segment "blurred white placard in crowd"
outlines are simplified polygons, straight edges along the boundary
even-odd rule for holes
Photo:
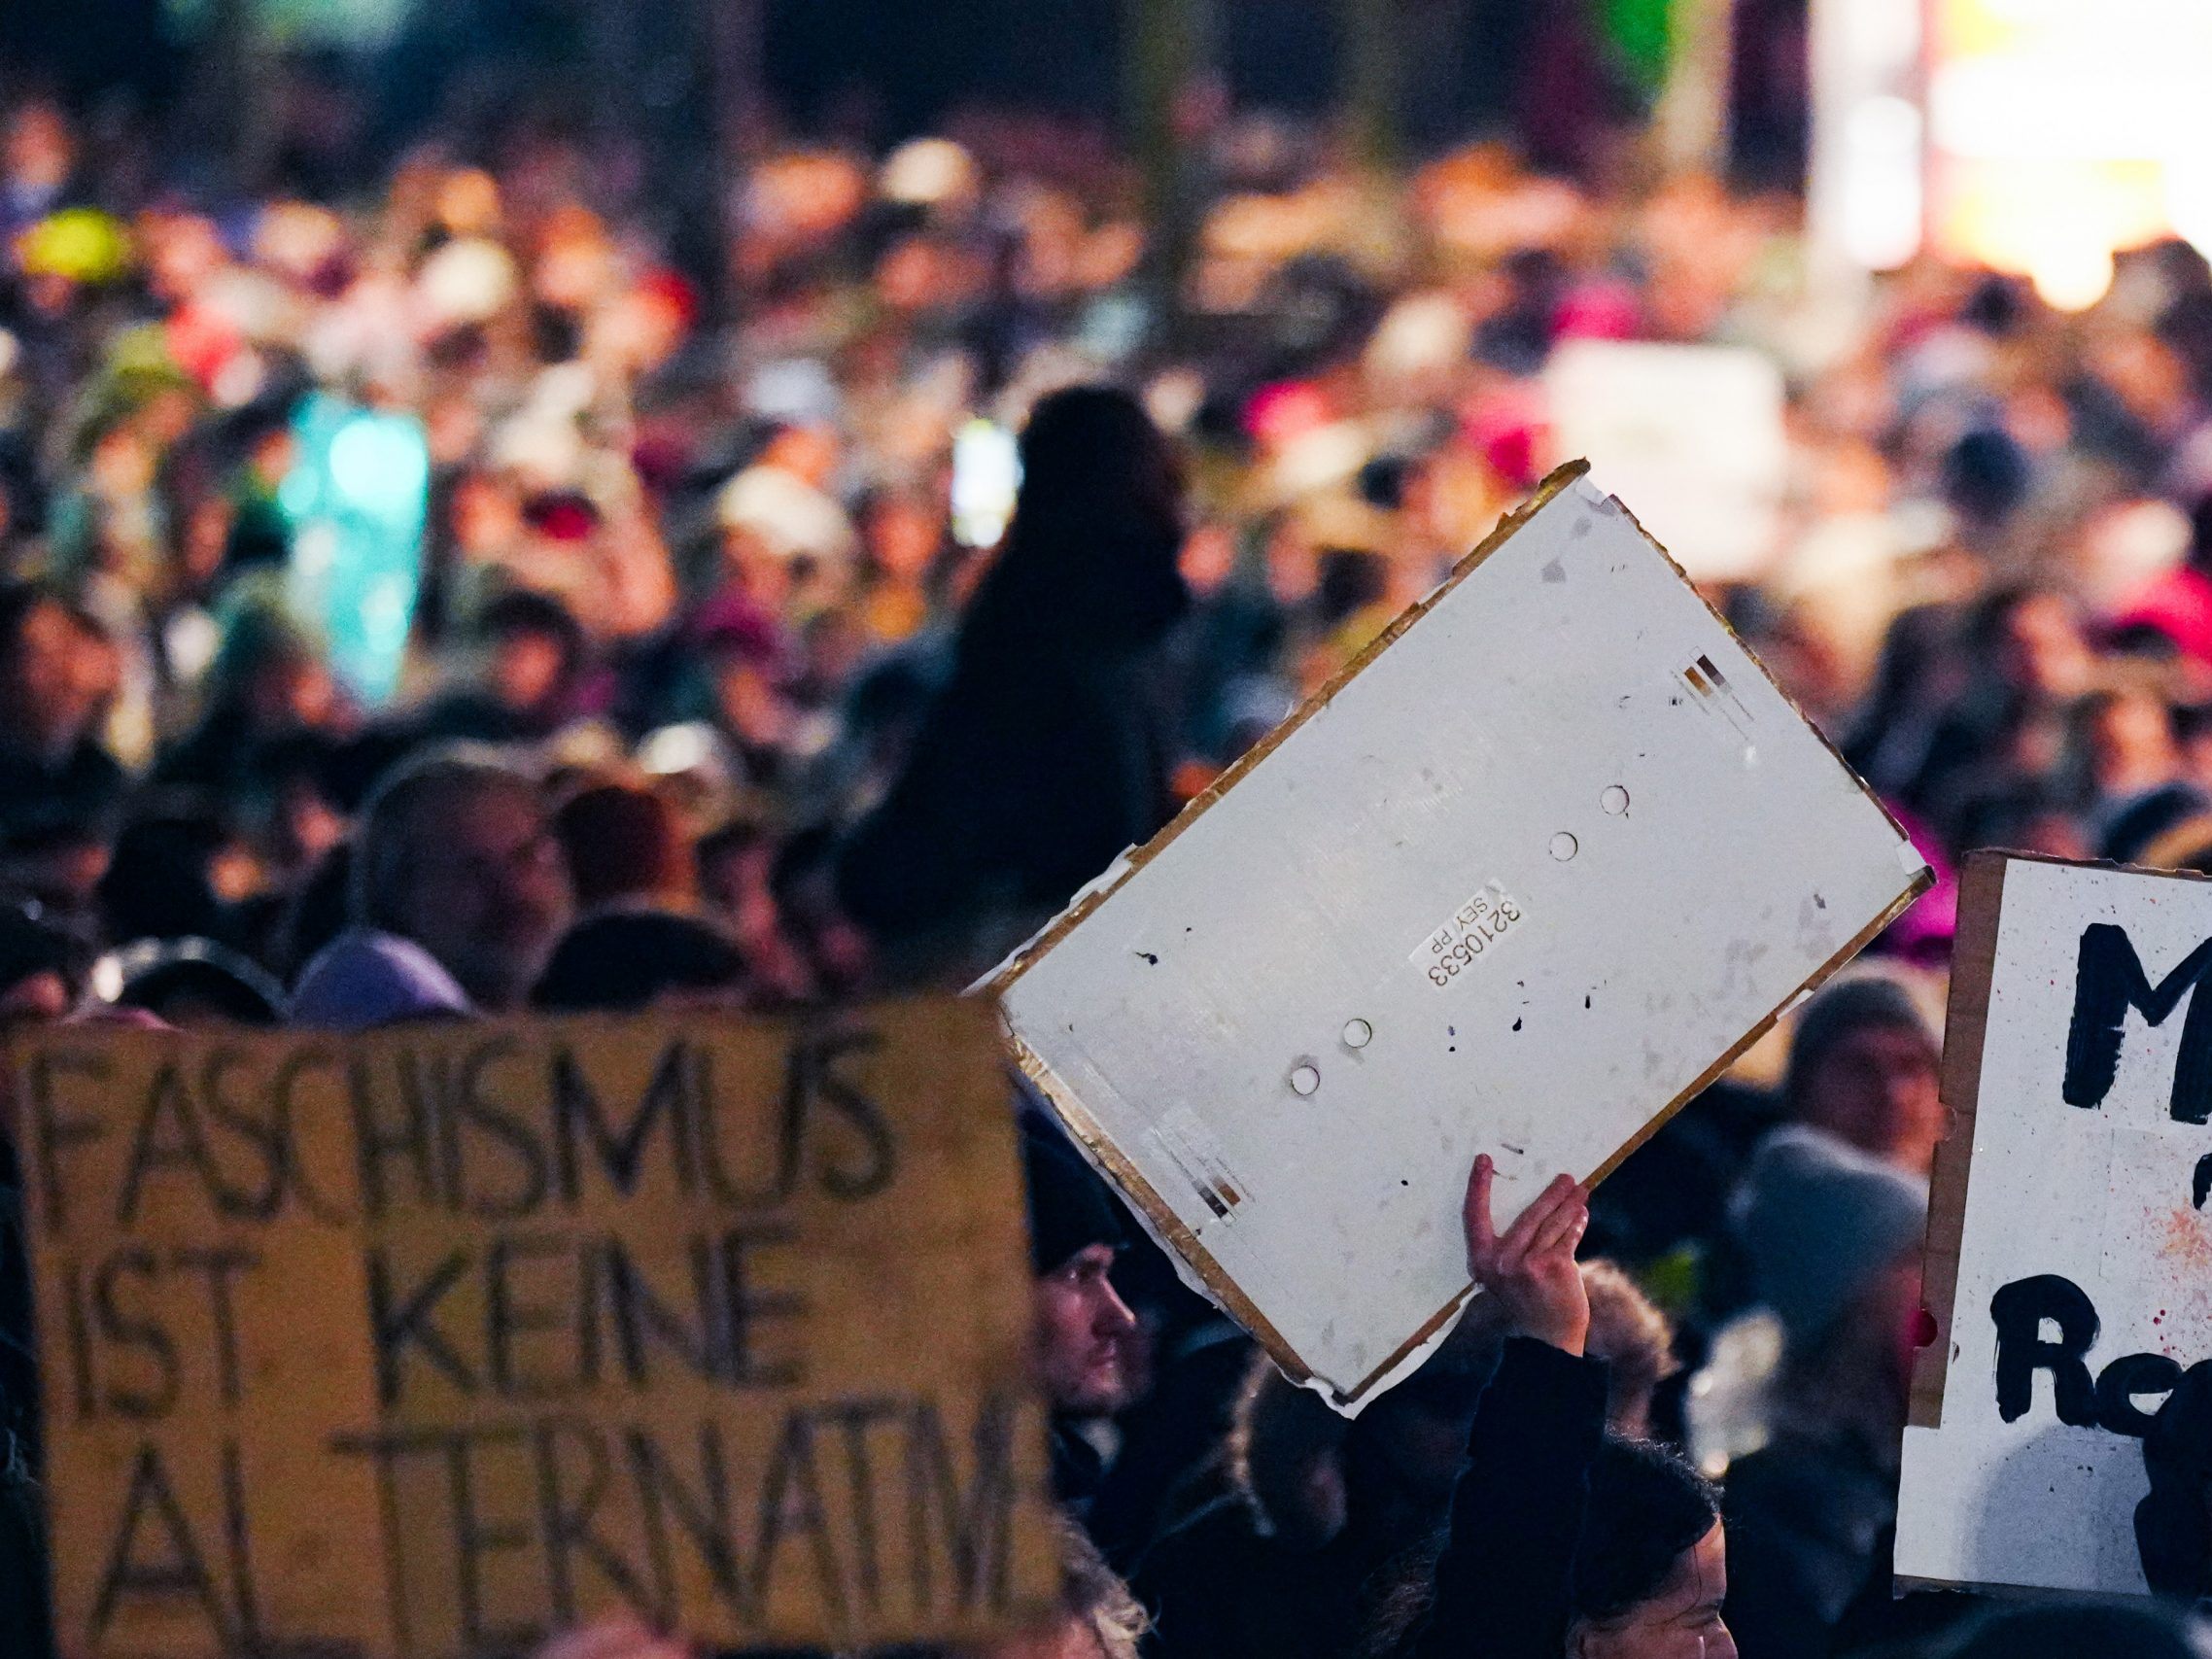
[[[1573,467],[1564,470],[1376,645],[1148,847],[1129,855],[993,979],[1016,1058],[1192,1280],[1256,1334],[1286,1371],[1357,1409],[1447,1327],[1468,1287],[1459,1213],[1471,1158],[1485,1150],[1501,1160],[1501,1213],[1509,1220],[1554,1173],[1601,1174],[1729,1063],[1792,1001],[1861,949],[1930,879],[1906,838],[1622,507]]]
[[[2212,1218],[2204,1207],[2212,1175],[2212,1010],[2199,980],[2212,965],[2212,881],[1979,852],[1965,871],[1948,1026],[1943,1093],[1955,1123],[1934,1167],[1923,1300],[1937,1321],[1937,1340],[1921,1351],[1906,1435],[1895,1570],[1918,1583],[2139,1594],[2145,1590],[2135,1510],[2149,1489],[2141,1435],[2185,1368],[2212,1359]],[[2190,1484],[2172,1498],[2200,1518],[2202,1494]]]
[[[1554,455],[1585,458],[1691,577],[1701,581],[1745,580],[1761,575],[1780,550],[1780,512],[1788,466],[1782,376],[1771,358],[1745,348],[1579,340],[1561,345],[1543,371]]]

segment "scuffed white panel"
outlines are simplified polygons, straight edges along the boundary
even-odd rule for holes
[[[2100,1425],[2061,1421],[2052,1367],[2035,1368],[2023,1408],[2007,1423],[1997,1396],[1999,1331],[1993,1309],[2000,1291],[2031,1281],[2063,1280],[2093,1309],[2094,1339],[2080,1358],[2088,1374],[2100,1379],[2127,1356],[2162,1356],[2177,1370],[2212,1358],[2212,1215],[2196,1203],[2197,1162],[2212,1151],[2212,1130],[2172,1117],[2175,1072],[2194,999],[2207,992],[2177,984],[2175,1005],[2155,1027],[2134,1007],[2121,1010],[2119,1054],[2108,1090],[2092,1105],[2067,1103],[2064,1081],[2085,931],[2095,924],[2122,928],[2148,985],[2160,986],[2212,934],[2212,882],[2186,877],[2011,857],[2005,861],[1972,1117],[1972,1138],[1939,1425],[1907,1431],[1895,1569],[1918,1582],[2126,1594],[2145,1592],[2132,1513],[2148,1486],[2140,1439]],[[2155,1413],[2164,1393],[2153,1388],[2129,1401],[2137,1414]],[[2060,1338],[2057,1321],[2038,1318],[2032,1337]]]
[[[1095,1126],[1105,1167],[1124,1163],[1158,1194],[1155,1230],[1187,1238],[1217,1298],[1273,1328],[1277,1360],[1353,1400],[1466,1289],[1459,1202],[1476,1151],[1501,1159],[1501,1211],[1509,1217],[1558,1170],[1591,1175],[1810,982],[1837,964],[1925,880],[1923,861],[1620,506],[1580,479],[1555,495],[1225,793],[1157,842],[1091,911],[1001,976],[1003,1015],[1028,1064],[1080,1128]]]

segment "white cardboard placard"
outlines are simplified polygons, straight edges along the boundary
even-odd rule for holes
[[[1446,1329],[1468,1287],[1458,1212],[1475,1152],[1500,1159],[1499,1211],[1509,1219],[1558,1171],[1598,1176],[1743,1051],[1783,1008],[1865,945],[1930,879],[1909,842],[1620,504],[1584,482],[1579,465],[1564,470],[1346,673],[1148,847],[1125,859],[992,979],[1015,1057],[1196,1284],[1257,1335],[1286,1371],[1353,1408]]]
[[[1779,551],[1789,454],[1784,421],[1785,390],[1779,366],[1763,353],[1740,347],[1577,339],[1564,344],[1545,364],[1544,385],[1555,455],[1587,457],[1688,573],[1697,580],[1742,580],[1762,574]]]
[[[2176,1062],[2195,996],[2189,975],[2170,983],[2171,1007],[2156,1026],[2122,994],[2099,1014],[2094,996],[2079,1002],[2084,980],[2119,985],[2134,962],[2147,988],[2160,986],[2212,933],[2212,884],[2201,878],[1977,853],[1965,877],[1945,1066],[1945,1096],[1957,1124],[1940,1151],[1932,1186],[1925,1298],[1939,1329],[1916,1374],[1913,1425],[1907,1429],[1895,1562],[1899,1578],[1919,1583],[2073,1592],[2143,1593],[2132,1512],[2148,1488],[2138,1433],[2180,1368],[2212,1357],[2212,1217],[2194,1202],[2198,1161],[2212,1151],[2212,1128],[2175,1118]],[[2035,1364],[2037,1340],[2078,1341],[2093,1328],[2093,1337],[2074,1358]],[[2099,1077],[2096,1029],[2101,1025],[2110,1073]],[[2093,1409],[2083,1399],[2089,1379],[2106,1383]],[[2135,1374],[2125,1392],[2113,1367],[2123,1361]],[[2061,1402],[2060,1367],[2074,1379]]]

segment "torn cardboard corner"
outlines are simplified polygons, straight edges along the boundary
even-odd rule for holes
[[[1252,1331],[1283,1368],[1350,1411],[1377,1395],[1447,1331],[1468,1291],[1459,1210],[1474,1154],[1495,1156],[1502,1227],[1560,1170],[1597,1179],[1722,1071],[1798,997],[1869,943],[1932,879],[1898,828],[1619,502],[1592,488],[1581,465],[1565,468],[1316,698],[987,981],[1017,1061],[1196,1286]]]

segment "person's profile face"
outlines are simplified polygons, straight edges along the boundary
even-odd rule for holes
[[[1039,1382],[1054,1408],[1077,1415],[1107,1415],[1128,1404],[1133,1386],[1127,1360],[1137,1319],[1110,1283],[1114,1253],[1108,1245],[1094,1244],[1077,1253],[1055,1270],[1039,1275],[1034,1282],[1035,1349]]]
[[[2091,729],[2091,742],[2100,768],[2154,763],[2168,757],[2173,743],[2171,720],[2162,702],[2147,693],[2130,692],[2114,697],[2099,712]]]
[[[1727,1593],[1724,1531],[1717,1521],[1697,1544],[1678,1558],[1669,1578],[1652,1597],[1619,1618],[1600,1624],[1582,1624],[1570,1634],[1569,1653],[1575,1659],[1736,1659],[1737,1649],[1720,1611]]]

